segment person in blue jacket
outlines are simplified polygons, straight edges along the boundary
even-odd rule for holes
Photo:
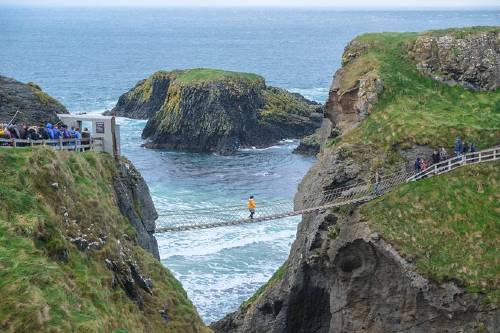
[[[49,139],[54,140],[54,134],[53,125],[51,123],[47,123],[46,126],[46,131],[48,135]]]
[[[455,147],[454,151],[455,151],[457,157],[461,155],[462,154],[462,150],[463,148],[461,139],[458,137],[457,136],[455,143]]]

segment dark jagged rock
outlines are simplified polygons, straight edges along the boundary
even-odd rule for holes
[[[14,79],[0,75],[0,123],[10,122],[18,110],[19,112],[14,120],[17,123],[35,124],[36,125],[48,122],[57,122],[57,114],[65,114],[70,112],[59,102],[47,94],[37,85],[33,83],[24,84]]]
[[[312,133],[321,124],[322,112],[321,106],[297,94],[293,94],[278,88],[268,87],[262,77],[253,74],[229,72],[209,69],[194,69],[185,71],[159,72],[140,82],[130,91],[123,95],[111,113],[132,117],[150,117],[143,133],[143,138],[148,140],[145,146],[151,148],[163,148],[203,152],[216,152],[222,154],[231,154],[240,147],[256,146],[261,147],[270,145],[284,138],[299,138]]]
[[[294,153],[309,156],[313,156],[317,155],[320,151],[321,147],[332,134],[332,123],[328,118],[324,118],[321,127],[316,130],[312,135],[307,136],[300,140],[300,144],[294,151]]]
[[[152,254],[155,258],[160,259],[156,238],[154,236],[156,226],[155,221],[158,217],[154,204],[150,195],[148,186],[140,174],[128,160],[123,159],[119,164],[118,169],[118,174],[115,178],[114,185],[114,189],[116,194],[118,206],[123,215],[127,217],[136,230],[139,243],[143,248]]]

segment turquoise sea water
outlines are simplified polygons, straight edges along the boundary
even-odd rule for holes
[[[341,54],[346,43],[356,35],[365,32],[396,31],[411,31],[473,25],[500,25],[500,11],[350,11],[287,9],[81,9],[9,7],[0,7],[0,73],[20,80],[37,82],[50,94],[60,100],[73,112],[100,112],[112,107],[120,95],[141,79],[159,69],[210,67],[259,73],[264,76],[269,84],[289,89],[321,102],[325,100],[333,74],[339,66]],[[187,209],[237,203],[254,193],[258,202],[293,197],[298,183],[312,163],[313,159],[290,154],[297,142],[290,140],[264,150],[248,150],[229,157],[141,149],[140,134],[145,122],[120,118],[123,153],[133,161],[147,181],[159,212],[176,209]],[[180,280],[206,322],[210,322],[235,309],[272,275],[275,269],[283,263],[295,236],[297,218],[284,221],[210,230],[158,235],[162,262],[169,267]]]

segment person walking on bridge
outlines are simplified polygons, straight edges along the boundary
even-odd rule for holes
[[[252,219],[255,213],[256,205],[254,198],[254,196],[250,196],[248,201],[247,203],[247,207],[249,210],[250,214],[249,218]]]

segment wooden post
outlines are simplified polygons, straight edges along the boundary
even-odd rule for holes
[[[62,138],[59,138],[59,148],[62,152],[63,148],[63,145]]]

